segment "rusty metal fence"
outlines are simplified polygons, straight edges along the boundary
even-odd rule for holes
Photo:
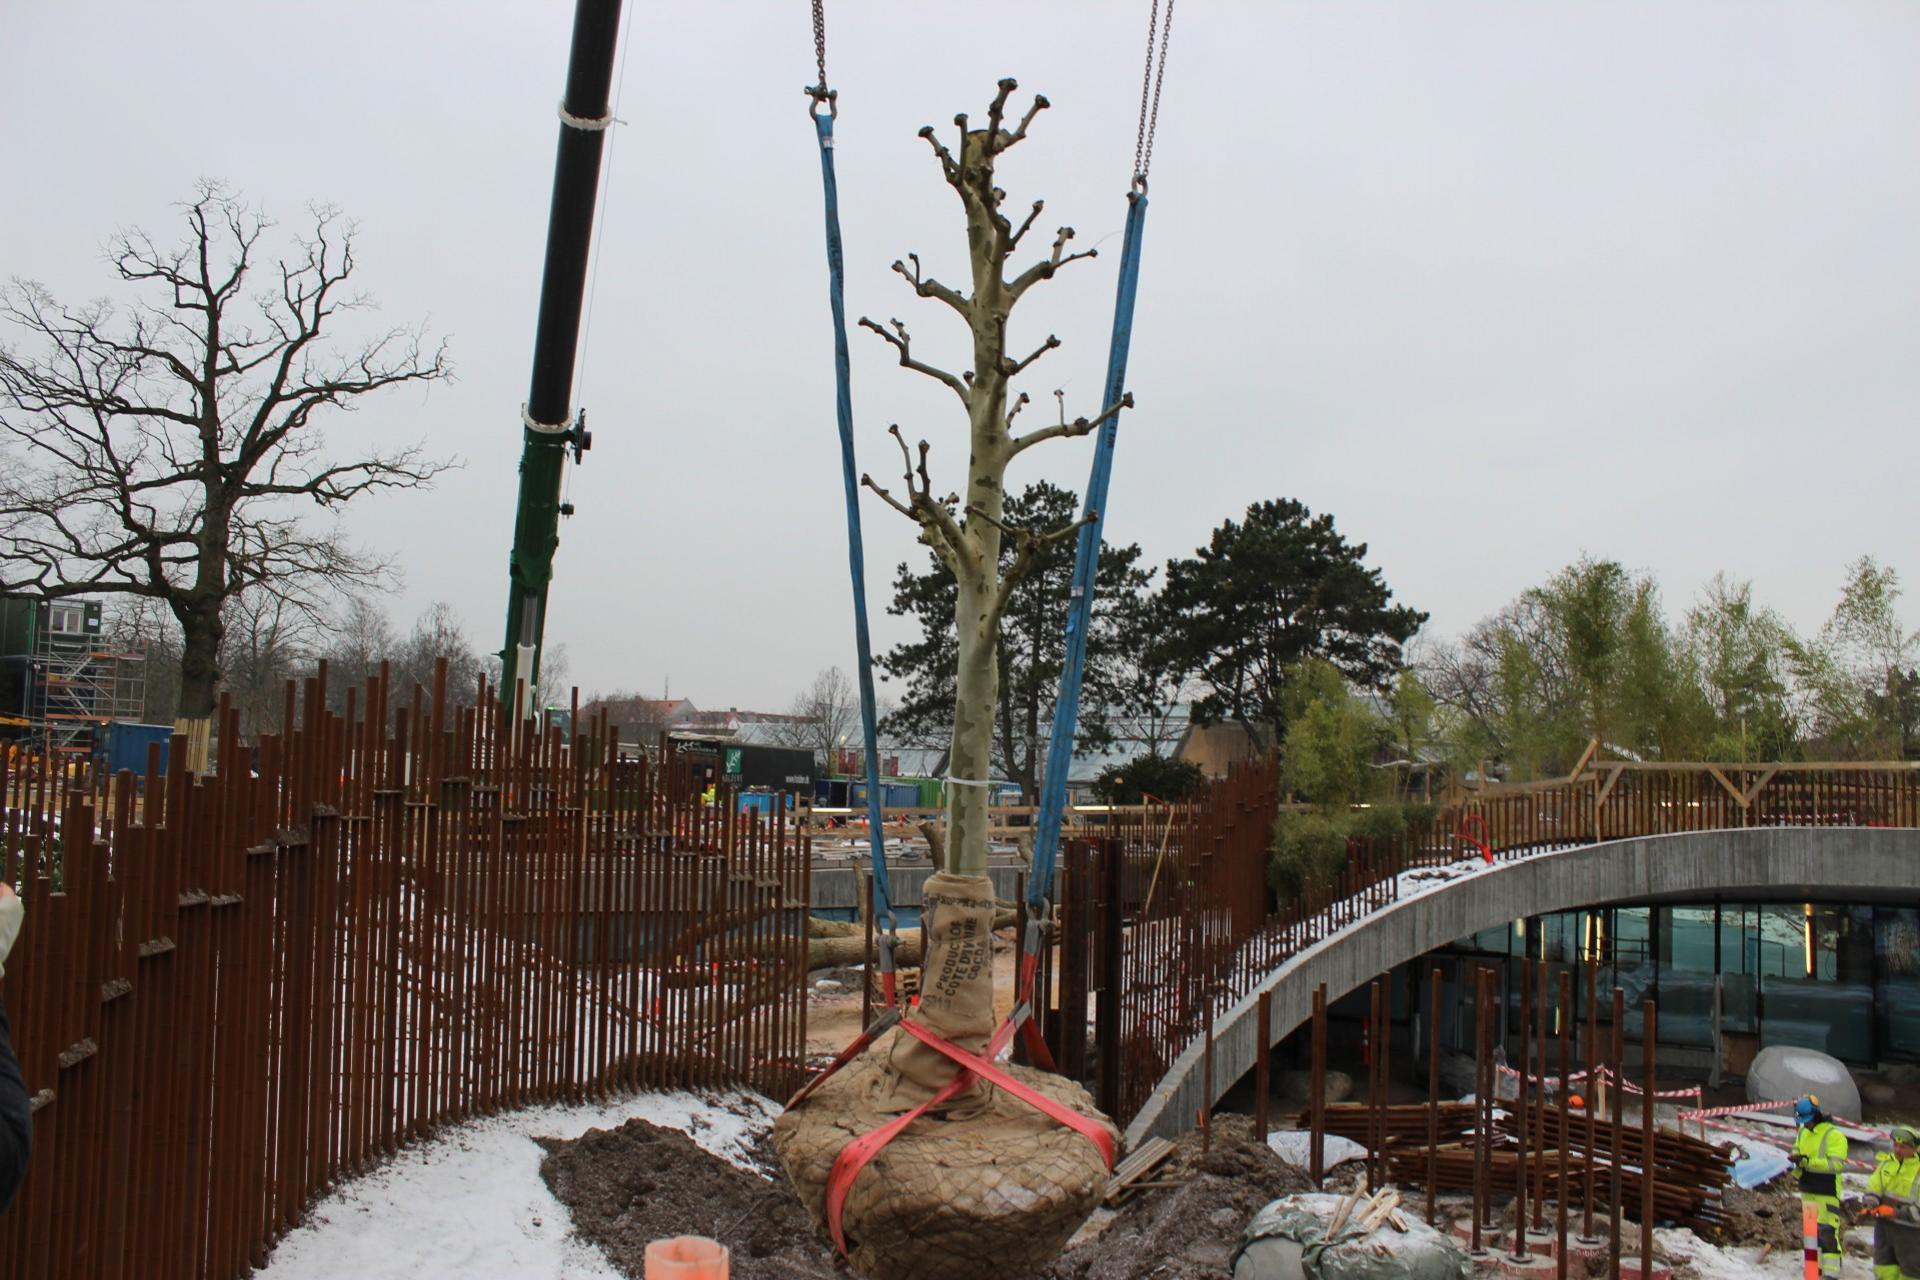
[[[452,706],[442,668],[433,689],[391,708],[382,677],[336,714],[327,710],[323,675],[287,692],[289,733],[243,744],[231,707],[217,717],[218,773],[195,778],[174,749],[167,768],[94,781],[0,764],[0,872],[27,899],[27,924],[0,986],[33,1102],[34,1156],[19,1201],[0,1221],[0,1278],[243,1276],[334,1182],[448,1122],[529,1103],[583,1099],[630,1088],[746,1084],[780,1097],[803,1075],[809,838],[778,800],[765,816],[701,802],[690,771],[666,744],[652,760],[616,756],[611,726],[596,722],[574,737],[504,722],[484,687],[475,706]]]
[[[1416,810],[1404,834],[1389,840],[1350,840],[1343,866],[1281,904],[1267,882],[1275,822],[1282,808],[1277,766],[1269,761],[1239,765],[1193,802],[1117,814],[1097,837],[1069,842],[1061,865],[1059,945],[1043,981],[1043,1024],[1062,1072],[1087,1081],[1102,1109],[1124,1121],[1132,1117],[1187,1046],[1211,1039],[1212,1019],[1249,994],[1272,969],[1320,940],[1397,899],[1424,871],[1468,858],[1516,859],[1602,839],[1756,826],[1920,826],[1920,766],[1904,763],[1848,765],[1599,764],[1570,779],[1487,789],[1429,811]]]

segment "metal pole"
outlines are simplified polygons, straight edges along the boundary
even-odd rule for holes
[[[1488,969],[1482,966],[1475,969],[1475,1112],[1472,1233],[1471,1248],[1475,1256],[1484,1256],[1483,1225],[1486,1218],[1488,1133],[1490,1113],[1488,1079],[1489,1074],[1488,993]]]
[[[1316,1188],[1321,1187],[1324,1171],[1326,1056],[1325,1049],[1326,1023],[1326,985],[1323,981],[1315,990],[1312,1005],[1310,1111],[1310,1174]]]
[[[1549,1016],[1548,991],[1549,966],[1545,956],[1545,938],[1540,936],[1542,955],[1537,967],[1537,987],[1536,1016],[1538,1023],[1537,1073],[1542,1078],[1536,1097],[1534,1150],[1536,1154],[1533,1202],[1533,1229],[1540,1232],[1545,1230],[1544,1206],[1547,1169],[1545,1136],[1547,1109],[1547,1091],[1544,1080],[1548,1069],[1551,1022]],[[1565,1086],[1563,1071],[1562,1094]]]
[[[1612,1011],[1610,1092],[1611,1096],[1610,1209],[1611,1240],[1609,1250],[1609,1280],[1621,1280],[1622,1183],[1623,1093],[1621,1075],[1624,1059],[1624,991],[1616,986],[1613,992]]]
[[[1258,1045],[1256,1065],[1256,1094],[1254,1120],[1257,1141],[1264,1142],[1269,1131],[1269,1099],[1271,1084],[1271,991],[1262,990],[1257,998],[1257,1023]],[[1118,995],[1116,991],[1107,997],[1117,1000]]]
[[[1654,1120],[1656,1077],[1657,1012],[1656,1002],[1650,999],[1644,1003],[1643,1026],[1643,1070],[1644,1080],[1642,1100],[1641,1205],[1640,1248],[1641,1272],[1643,1276],[1651,1274],[1654,1207],[1654,1172],[1657,1166],[1655,1145],[1656,1139]]]
[[[1378,1140],[1382,1149],[1388,1139],[1392,1050],[1391,1018],[1392,1012],[1392,973],[1390,969],[1383,980],[1379,1021],[1378,1060],[1379,1105],[1378,1110]],[[1380,1168],[1383,1184],[1386,1179],[1386,1161],[1382,1150]]]
[[[1532,991],[1531,960],[1521,959],[1519,985],[1521,1002],[1519,1036],[1519,1065],[1517,1087],[1517,1105],[1514,1113],[1517,1150],[1515,1216],[1512,1256],[1516,1261],[1530,1258],[1526,1242],[1528,1178],[1528,1129],[1530,1096]]]
[[[1202,1135],[1203,1151],[1210,1150],[1211,1114],[1214,1103],[1215,1049],[1214,1032],[1214,1003],[1212,991],[1203,994],[1203,1027],[1204,1045],[1203,1068],[1203,1103],[1199,1118]]]
[[[1381,1020],[1381,994],[1379,980],[1369,983],[1370,1008],[1367,1041],[1368,1064],[1367,1107],[1367,1149],[1366,1172],[1369,1191],[1377,1190],[1380,1185],[1377,1165],[1380,1140],[1380,1053],[1379,1032]]]
[[[1561,1082],[1558,1100],[1558,1125],[1556,1146],[1558,1150],[1558,1177],[1556,1198],[1556,1228],[1557,1232],[1556,1263],[1558,1280],[1568,1280],[1568,1206],[1570,1119],[1568,1107],[1569,1081],[1571,1066],[1568,1030],[1568,1015],[1572,989],[1572,974],[1563,970],[1559,976],[1559,1071]]]
[[[1428,1116],[1427,1219],[1430,1226],[1437,1224],[1437,1110],[1439,1103],[1439,1076],[1438,1067],[1440,1011],[1443,984],[1441,967],[1437,963],[1431,968],[1429,1014],[1429,1093]]]
[[[1593,957],[1587,968],[1587,1004],[1588,1026],[1584,1064],[1587,1073],[1586,1086],[1585,1174],[1583,1181],[1584,1213],[1582,1235],[1584,1242],[1594,1239],[1593,1222],[1595,1170],[1594,1161],[1598,1099],[1596,1092],[1600,1079],[1597,1067],[1600,1060],[1597,1036],[1597,957]]]
[[[577,421],[570,401],[604,141],[610,120],[609,103],[622,0],[577,0],[550,206],[548,232],[529,393],[524,410],[523,441],[500,684],[503,705],[513,717],[527,714],[538,679],[547,596],[558,539],[563,466],[570,445],[577,459],[591,444],[582,421]]]

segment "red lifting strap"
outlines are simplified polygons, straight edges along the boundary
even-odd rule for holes
[[[1110,1172],[1117,1158],[1113,1139],[1102,1125],[1041,1094],[1007,1074],[991,1061],[1010,1043],[1016,1027],[1013,1018],[1002,1023],[988,1043],[984,1057],[974,1055],[916,1023],[902,1020],[901,1028],[962,1066],[957,1076],[925,1102],[877,1129],[852,1140],[840,1153],[830,1171],[826,1194],[826,1212],[831,1236],[841,1255],[849,1254],[843,1226],[844,1205],[855,1179],[868,1162],[914,1120],[961,1093],[976,1076],[985,1078],[1060,1123],[1077,1131],[1094,1143]],[[1032,1022],[1017,1010],[1016,1015],[1028,1026]]]

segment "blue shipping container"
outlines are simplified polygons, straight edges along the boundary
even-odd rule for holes
[[[143,776],[147,768],[149,744],[159,743],[159,769],[163,774],[167,768],[168,746],[173,730],[169,725],[154,725],[123,721],[114,721],[107,725],[101,739],[100,762],[106,773],[110,776],[124,769]]]

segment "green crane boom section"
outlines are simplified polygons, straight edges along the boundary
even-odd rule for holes
[[[561,120],[530,388],[523,414],[524,432],[502,663],[501,697],[509,712],[527,715],[538,683],[546,612],[561,515],[572,513],[561,502],[562,479],[569,449],[577,462],[591,443],[581,415],[572,410],[572,387],[605,133],[611,122],[609,103],[622,0],[577,0]]]

